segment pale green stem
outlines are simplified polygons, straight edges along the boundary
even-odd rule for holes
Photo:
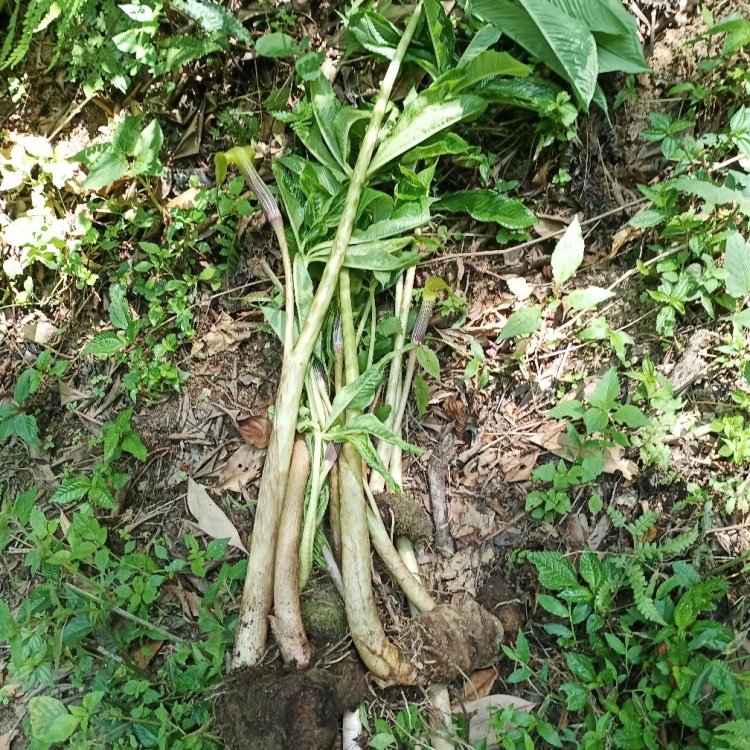
[[[276,404],[276,420],[268,451],[257,502],[256,515],[235,645],[234,666],[256,665],[264,655],[268,629],[268,618],[273,604],[273,568],[279,515],[288,479],[295,432],[304,379],[300,375],[306,371],[328,309],[336,291],[339,274],[343,266],[351,237],[361,196],[388,102],[409,44],[421,17],[423,3],[419,1],[406,27],[385,75],[364,136],[353,172],[341,218],[324,272],[296,344],[290,353],[286,348],[291,341],[289,317],[293,315],[295,297],[290,297],[291,263],[285,270],[287,277],[287,311],[285,352]],[[367,537],[365,515],[361,511],[359,521]]]
[[[316,432],[314,436],[310,496],[307,511],[305,515],[299,555],[300,559],[299,586],[300,591],[304,590],[309,578],[312,569],[314,541],[317,525],[318,502],[321,489],[321,466],[323,441],[321,433]]]

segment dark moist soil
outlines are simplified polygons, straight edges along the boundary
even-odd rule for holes
[[[470,593],[485,610],[473,610],[480,628],[497,635],[495,615],[511,645],[529,620],[539,621],[534,598],[539,585],[532,565],[511,562],[514,549],[579,551],[593,530],[580,501],[572,514],[552,525],[532,521],[522,514],[531,482],[514,478],[518,463],[544,450],[533,441],[545,425],[544,414],[561,384],[611,365],[611,351],[587,345],[566,356],[566,340],[554,352],[525,351],[534,377],[522,376],[515,365],[519,352],[497,337],[516,301],[505,281],[512,275],[522,275],[539,295],[550,284],[549,261],[553,238],[516,253],[448,260],[419,270],[420,280],[437,272],[467,297],[467,319],[460,329],[483,345],[493,377],[484,389],[462,379],[469,347],[443,320],[432,328],[443,371],[442,383],[432,385],[430,412],[418,421],[412,413],[406,421],[407,439],[432,451],[447,423],[454,425],[446,459],[446,496],[456,554],[442,560],[427,541],[419,555],[430,589],[455,604]],[[652,111],[664,111],[666,92],[677,79],[694,74],[694,53],[685,51],[684,41],[703,29],[688,3],[642,0],[636,4],[651,23],[639,22],[646,39],[655,39],[651,60],[656,77],[639,76],[637,93],[613,114],[614,129],[596,108],[582,125],[579,141],[535,164],[528,158],[512,161],[500,178],[520,180],[522,194],[541,202],[540,212],[568,221],[578,212],[586,223],[587,249],[581,283],[607,287],[633,266],[634,258],[645,252],[639,237],[612,252],[612,238],[635,210],[625,206],[639,196],[636,185],[658,178],[666,166],[656,150],[638,137]],[[181,551],[184,532],[201,535],[185,506],[185,477],[190,474],[209,485],[241,440],[234,423],[237,415],[264,415],[273,402],[280,363],[275,340],[260,332],[231,351],[204,358],[187,356],[182,365],[191,375],[179,397],[138,410],[133,423],[150,449],[146,466],[132,466],[134,478],[106,525],[114,532],[123,528],[143,544],[160,535],[174,551]],[[354,708],[370,695],[362,669],[344,633],[341,600],[327,579],[320,579],[303,598],[303,614],[318,657],[317,666],[302,673],[287,671],[277,659],[267,666],[231,672],[215,701],[215,724],[229,748],[325,750],[335,744],[342,710]],[[74,413],[61,408],[55,391],[37,396],[60,451],[29,457],[11,444],[0,448],[0,482],[13,491],[35,484],[48,495],[63,462],[83,471],[96,457],[82,447],[103,423],[129,404],[117,393],[102,412],[96,399]],[[385,619],[404,629],[436,681],[452,680],[495,656],[497,644],[475,638],[472,629],[451,614],[405,618],[404,602],[376,561],[376,594]],[[225,91],[269,91],[282,85],[284,77],[273,62],[236,62],[224,69],[212,68],[203,82],[183,81],[168,105],[186,113],[210,86]],[[635,284],[625,283],[607,313],[612,328],[627,326],[657,365],[677,359],[691,332],[681,329],[670,349],[653,334],[652,306]],[[663,512],[664,524],[678,525],[687,511],[671,512],[687,493],[683,482],[665,487],[658,472],[650,471],[630,486],[620,478],[605,478],[600,489],[605,501],[631,497],[623,512],[636,516],[644,503]],[[59,112],[69,92],[55,98],[51,93],[19,112],[0,105],[0,126],[33,131],[59,123]],[[431,501],[426,475],[428,455],[405,461],[405,489],[419,506],[407,513],[422,539]],[[0,386],[10,393],[24,360],[33,361],[39,349],[9,334],[20,322],[7,313],[0,341],[11,365],[0,365]],[[256,281],[259,254],[280,274],[279,258],[267,231],[254,226],[246,233],[247,260],[229,286]],[[89,103],[60,136],[72,153],[106,136],[98,131],[107,121],[106,110]],[[57,311],[59,324],[77,320],[58,348],[75,355],[78,340],[107,319],[100,299],[87,298],[85,310]],[[309,34],[315,50],[337,34],[333,6],[323,4],[300,17],[300,31]],[[199,306],[195,323],[199,340],[224,312],[236,319],[244,308],[227,295]],[[245,540],[250,538],[256,478],[237,497],[242,509],[217,498]],[[357,72],[345,64],[336,89],[349,102],[369,93],[377,78],[375,71]],[[13,606],[22,595],[20,555],[0,565],[0,593]],[[92,360],[75,363],[69,385],[84,392],[106,366]],[[688,481],[707,469],[691,460],[711,451],[702,443],[683,454],[683,463],[674,467]],[[174,163],[174,169],[209,173],[209,154],[220,146],[206,140],[201,155]],[[274,155],[288,142],[288,134],[273,130],[273,118],[262,119],[260,138]],[[369,701],[373,714],[402,708],[404,691],[392,689]],[[625,535],[609,531],[598,549],[620,551],[631,542]],[[496,249],[487,238],[467,238],[448,251]],[[165,125],[168,143],[177,146],[185,129],[179,117]],[[16,724],[16,708],[0,706],[0,734]],[[512,692],[502,681],[514,668],[501,660],[496,692]],[[551,183],[560,167],[573,178],[563,189]],[[404,514],[392,503],[383,503],[385,523]],[[708,4],[718,19],[732,5],[718,0]],[[604,86],[615,92],[623,80],[610,80]],[[261,110],[260,94],[247,105]],[[120,544],[119,534],[109,533],[112,545]],[[178,174],[168,190],[180,187]]]

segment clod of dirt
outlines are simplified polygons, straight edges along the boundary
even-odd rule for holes
[[[334,746],[342,709],[351,703],[341,694],[338,687],[343,678],[319,669],[310,669],[302,673],[282,671],[266,667],[253,667],[236,670],[226,680],[215,707],[217,729],[229,750],[290,750],[328,750]]]
[[[301,603],[302,618],[306,633],[312,640],[327,643],[336,643],[347,634],[347,622],[344,604],[332,581],[324,577],[311,580],[302,598]]]
[[[433,533],[432,520],[423,507],[407,496],[388,492],[378,494],[376,500],[387,528],[393,523],[395,534],[409,539],[416,543],[424,543],[432,539]]]
[[[508,642],[515,643],[518,632],[522,627],[524,623],[523,609],[514,588],[507,580],[507,571],[499,569],[494,571],[484,583],[478,593],[477,599],[480,604],[499,619],[503,626],[505,633],[505,638]]]
[[[495,617],[469,597],[465,597],[454,604],[441,604],[431,611],[422,613],[408,622],[404,639],[413,643],[414,653],[413,660],[420,670],[420,681],[425,684],[450,682],[477,669],[487,666],[495,661],[500,652],[504,636],[503,624]]]

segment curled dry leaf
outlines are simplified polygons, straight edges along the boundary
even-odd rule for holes
[[[259,449],[265,449],[268,445],[272,431],[273,424],[267,417],[261,416],[251,416],[246,418],[237,420],[237,427],[245,442]]]
[[[1,735],[0,736],[0,750],[10,750],[12,742],[17,735],[17,730],[14,729]]]
[[[504,473],[503,481],[506,483],[522,482],[529,481],[531,477],[531,471],[535,467],[539,455],[539,451],[534,451],[518,458],[512,457],[505,459],[501,462],[501,467]]]
[[[258,329],[258,324],[236,321],[226,313],[222,313],[220,317],[208,332],[200,339],[194,342],[191,352],[191,356],[211,356],[223,352],[236,350],[241,342],[251,337]]]
[[[163,640],[159,640],[157,641],[152,641],[138,649],[133,654],[133,661],[138,668],[142,670],[145,670],[162,647],[165,641]]]
[[[190,511],[196,519],[199,527],[203,532],[216,539],[230,539],[228,543],[248,553],[240,539],[238,531],[223,511],[210,497],[205,487],[188,478],[187,502]]]
[[[469,701],[488,696],[491,692],[498,675],[497,669],[493,667],[474,671],[466,680],[464,684],[463,691],[464,701]]]
[[[92,393],[81,391],[71,386],[63,381],[59,381],[58,386],[60,395],[61,405],[64,406],[70,403],[79,402],[92,398]]]
[[[43,320],[35,323],[28,324],[21,327],[21,333],[24,339],[40,345],[47,345],[57,336],[59,329],[47,321]]]
[[[217,484],[212,488],[217,491],[227,490],[239,493],[250,482],[259,476],[263,462],[263,452],[251,445],[243,445],[231,455],[219,473]]]

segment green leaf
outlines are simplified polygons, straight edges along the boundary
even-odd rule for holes
[[[591,32],[578,20],[563,12],[548,0],[518,0],[518,4],[506,0],[473,0],[472,11],[496,27],[570,83],[578,100],[584,107],[588,107],[594,93],[598,72],[598,62],[596,44]]]
[[[540,584],[551,590],[561,590],[573,587],[578,587],[578,578],[571,562],[560,553],[556,552],[533,552],[528,555],[529,561],[537,568]]]
[[[428,30],[431,38],[438,69],[441,73],[450,68],[452,64],[455,47],[455,40],[452,26],[446,15],[441,2],[437,0],[425,0],[424,7]]]
[[[614,420],[620,424],[624,424],[631,428],[636,429],[648,426],[651,422],[642,411],[638,407],[631,405],[621,405],[613,414]]]
[[[120,335],[112,331],[105,331],[95,336],[84,349],[82,355],[93,355],[101,359],[106,359],[122,351],[125,347],[125,343]]]
[[[269,58],[275,58],[292,57],[299,53],[299,47],[293,38],[285,33],[276,32],[266,34],[255,41],[255,48],[258,55]]]
[[[77,501],[86,495],[91,487],[91,479],[87,476],[79,475],[65,479],[50,499],[50,502],[67,503]]]
[[[115,130],[112,137],[112,149],[116,155],[132,156],[140,133],[140,128],[144,115],[127,116]]]
[[[321,52],[307,52],[298,59],[295,64],[295,69],[302,80],[311,81],[317,78],[320,74],[321,65],[325,57],[325,53]]]
[[[611,367],[598,381],[593,393],[587,398],[589,405],[597,407],[603,410],[608,411],[614,404],[620,392],[620,388],[617,376],[617,371],[615,367]]]
[[[460,59],[456,67],[460,69],[465,67],[480,54],[495,44],[501,38],[501,32],[493,26],[487,25],[475,32]]]
[[[571,653],[566,653],[566,661],[568,668],[575,678],[585,683],[596,683],[597,679],[597,671],[591,659],[583,654]]]
[[[714,205],[721,205],[736,204],[745,215],[750,215],[750,197],[746,192],[718,185],[710,181],[687,176],[682,176],[668,183],[673,186],[677,191],[690,194],[703,199],[706,203],[706,209],[711,212]],[[633,219],[637,218],[637,214]]]
[[[23,406],[28,397],[37,391],[41,383],[41,375],[36,369],[27,369],[19,377],[16,383],[13,394],[13,398],[17,405]]]
[[[128,163],[124,158],[112,152],[109,151],[104,153],[96,159],[90,170],[88,175],[83,184],[84,189],[95,191],[110,185],[125,176],[128,171]]]
[[[615,292],[599,287],[591,286],[586,288],[575,290],[565,298],[570,307],[577,310],[585,310],[592,309],[607,300],[615,296]]]
[[[480,53],[465,66],[455,68],[445,73],[433,84],[433,88],[440,91],[457,93],[471,88],[482,81],[500,76],[511,76],[517,78],[525,78],[531,74],[531,69],[506,52],[499,52],[491,50]]]
[[[548,415],[557,419],[571,418],[576,419],[580,418],[585,414],[585,409],[581,402],[575,399],[570,399],[561,402],[548,411]]]
[[[430,391],[425,379],[419,374],[415,374],[413,381],[413,386],[418,414],[420,417],[424,415],[428,409],[430,398]]]
[[[746,242],[740,234],[734,234],[727,239],[724,261],[724,268],[727,274],[726,283],[727,292],[736,299],[741,299],[750,292],[750,243]]]
[[[389,443],[393,444],[410,453],[417,455],[423,453],[421,449],[405,441],[398,436],[374,415],[369,413],[355,416],[348,420],[345,425],[333,430],[330,434],[331,441],[339,442],[356,433],[365,433],[370,434]]]
[[[220,4],[209,0],[170,0],[169,4],[192,20],[209,36],[217,34],[236,38],[249,46],[253,43],[252,37],[233,14]]]
[[[418,250],[400,252],[401,248],[413,242],[412,237],[376,241],[350,245],[347,249],[344,264],[347,268],[386,272],[403,270],[419,263],[420,255]]]
[[[536,728],[539,735],[545,742],[554,747],[559,748],[563,747],[561,739],[556,729],[549,723],[540,719],[537,723]]]
[[[531,306],[519,310],[511,315],[499,336],[500,339],[505,340],[532,333],[539,329],[541,325],[541,306]]]
[[[440,365],[436,354],[425,344],[421,344],[417,350],[416,358],[421,367],[432,377],[437,381],[440,382]]]
[[[31,731],[33,739],[48,745],[64,742],[71,736],[78,726],[79,719],[70,714],[62,701],[52,697],[43,695],[32,697],[28,702]]]
[[[38,431],[36,418],[32,415],[20,413],[15,416],[13,423],[13,430],[18,437],[26,443],[33,446],[38,447],[39,445]]]
[[[131,169],[133,175],[157,176],[162,174],[163,168],[159,159],[159,155],[163,142],[163,133],[158,122],[155,118],[141,133],[133,154],[134,159]]]
[[[148,456],[148,450],[141,440],[138,434],[134,431],[130,431],[123,439],[121,445],[122,450],[132,455],[140,461],[146,461]]]
[[[368,172],[368,176],[373,174],[401,155],[422,143],[429,138],[459,122],[477,117],[485,111],[488,102],[478,96],[467,94],[441,101],[432,101],[428,90],[406,105],[396,124],[386,136],[372,158]]]
[[[344,387],[334,400],[329,418],[325,426],[325,430],[330,430],[340,415],[347,409],[362,411],[370,405],[382,380],[386,367],[393,358],[411,349],[411,345],[401,349],[390,352],[379,361],[371,366],[352,383]]]
[[[361,457],[369,467],[383,476],[389,489],[393,492],[399,492],[399,488],[393,477],[383,463],[378,453],[374,448],[368,436],[359,432],[344,435],[345,440],[355,446]]]
[[[587,435],[592,435],[605,429],[608,423],[608,413],[603,409],[595,407],[589,407],[584,414],[583,419]]]
[[[556,246],[551,257],[551,264],[554,281],[559,286],[572,277],[581,265],[584,255],[584,242],[580,224],[576,216],[568,227]]]
[[[549,613],[562,618],[568,618],[569,614],[568,609],[565,605],[556,598],[546,594],[537,594],[537,599],[540,605]]]
[[[495,191],[483,190],[467,190],[444,196],[437,202],[436,206],[452,213],[466,213],[479,222],[496,223],[508,229],[519,230],[533,226],[537,220],[533,213],[519,200],[510,198]]]
[[[605,581],[606,577],[603,565],[596,553],[587,551],[582,553],[579,565],[581,576],[589,585],[594,594],[601,588]]]
[[[110,321],[115,328],[122,330],[126,330],[132,319],[129,310],[129,306],[126,297],[126,290],[121,284],[111,284],[109,291],[110,298],[109,313]]]

